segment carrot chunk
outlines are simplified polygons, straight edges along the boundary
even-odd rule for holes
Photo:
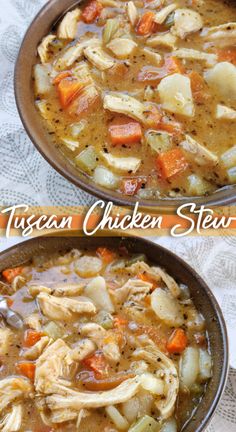
[[[210,94],[206,91],[206,85],[204,79],[199,73],[195,71],[191,71],[188,75],[189,79],[190,77],[191,85],[191,89],[193,94],[194,100],[198,103],[202,103],[210,98]]]
[[[223,49],[219,49],[217,50],[218,60],[220,62],[227,61],[233,63],[235,66],[236,64],[236,47],[232,47],[230,48]]]
[[[155,15],[154,12],[149,11],[145,13],[144,13],[139,22],[137,26],[137,31],[138,35],[145,36],[146,36],[153,32],[155,27],[155,24],[154,19]]]
[[[58,85],[63,79],[73,76],[72,75],[71,71],[64,71],[60,73],[54,78],[53,83],[54,85]]]
[[[137,178],[132,178],[130,179],[124,179],[121,181],[120,190],[124,195],[131,196],[135,195],[142,186],[146,181],[145,179]]]
[[[86,389],[90,391],[103,391],[110,390],[116,387],[126,380],[134,377],[134,374],[128,373],[119,373],[115,375],[105,379],[96,379],[96,377],[92,374],[87,377],[83,378],[83,376],[79,377],[81,381],[81,382]]]
[[[173,354],[177,354],[182,353],[185,349],[187,345],[188,340],[184,330],[179,328],[179,329],[174,330],[167,343],[167,349],[169,353]]]
[[[164,66],[168,74],[179,73],[179,74],[183,74],[185,71],[185,69],[181,61],[177,58],[173,56],[172,56],[165,58],[165,66]]]
[[[14,268],[9,268],[2,271],[2,275],[4,278],[8,283],[12,283],[15,277],[21,274],[23,270],[23,267],[16,267]]]
[[[85,7],[83,11],[81,16],[83,21],[86,23],[93,23],[100,14],[103,8],[100,2],[96,0],[90,0]]]
[[[28,378],[33,381],[34,379],[35,373],[35,369],[36,367],[34,363],[28,362],[21,362],[16,365],[17,372],[21,374],[22,375],[26,376]]]
[[[157,282],[150,276],[145,272],[138,274],[138,278],[146,282],[148,282],[152,284],[152,290],[156,289],[158,286]]]
[[[145,111],[144,113],[145,115],[145,120],[147,127],[155,129],[159,128],[160,122],[163,115],[163,114],[159,108],[157,106],[153,105],[149,105]]]
[[[164,179],[167,179],[182,171],[183,171],[188,167],[188,163],[185,158],[183,153],[182,153],[181,149],[177,148],[176,149],[170,150],[167,152],[160,154],[157,158],[157,167],[160,171],[161,175]]]
[[[119,116],[113,120],[110,124],[108,129],[110,138],[113,145],[139,143],[142,137],[142,131],[140,123],[128,117],[123,117]]]
[[[116,254],[112,251],[105,247],[99,247],[97,250],[97,254],[98,254],[101,259],[102,257],[103,262],[107,264],[111,263],[116,258]]]
[[[33,346],[34,345],[42,338],[43,334],[42,332],[38,332],[30,329],[25,332],[23,345],[28,348]]]
[[[104,353],[96,352],[95,354],[83,360],[82,363],[83,365],[91,370],[95,373],[95,375],[97,378],[106,376],[108,372],[108,368],[109,366],[103,354]]]
[[[70,104],[77,96],[83,87],[83,86],[77,79],[67,78],[66,79],[62,79],[59,83],[57,89],[58,87],[59,98],[62,108],[67,108]]]
[[[114,327],[119,328],[122,326],[126,326],[128,323],[128,321],[124,318],[120,317],[122,316],[117,316],[116,318],[115,316],[113,323],[114,321]]]

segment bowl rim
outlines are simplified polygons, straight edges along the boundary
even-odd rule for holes
[[[30,139],[34,145],[47,162],[60,174],[74,185],[88,193],[96,197],[107,201],[111,201],[118,205],[129,206],[133,207],[137,201],[142,209],[156,209],[166,211],[171,210],[179,206],[188,202],[194,202],[197,206],[204,205],[228,205],[236,202],[236,185],[229,185],[221,188],[206,197],[192,197],[162,198],[149,200],[141,199],[136,196],[131,196],[127,197],[116,191],[110,191],[107,189],[99,186],[85,175],[78,170],[77,175],[72,172],[73,165],[68,163],[66,156],[63,156],[67,165],[63,165],[63,162],[50,156],[50,152],[44,145],[44,140],[40,134],[35,132],[35,129],[30,120],[27,111],[25,93],[21,85],[21,81],[24,77],[23,70],[26,66],[24,61],[27,50],[31,43],[31,37],[38,27],[38,22],[50,12],[52,12],[60,2],[63,6],[64,1],[58,0],[50,0],[41,8],[30,24],[23,38],[18,54],[15,66],[14,75],[14,91],[17,109],[24,127]],[[62,13],[55,16],[50,25],[51,28],[66,12],[82,2],[81,0],[66,0],[67,7],[64,8]],[[32,80],[27,91],[29,98],[32,92]],[[39,112],[38,114],[38,122],[42,122]],[[45,127],[42,123],[41,132],[45,131]],[[36,53],[37,46],[33,47]],[[49,148],[49,136],[47,133]],[[32,70],[30,74],[32,77]]]
[[[153,248],[161,254],[162,253],[170,257],[193,278],[194,278],[205,292],[210,301],[212,307],[215,313],[214,317],[218,322],[221,333],[223,356],[219,385],[209,405],[210,406],[205,416],[197,427],[194,432],[203,432],[209,423],[220,401],[226,386],[229,369],[229,345],[226,325],[223,313],[214,295],[202,277],[185,261],[177,255],[168,249],[152,241],[139,237],[131,235],[125,236],[121,236],[119,232],[114,236],[108,236],[107,231],[103,231],[100,235],[96,237],[102,244],[106,242],[107,238],[115,242],[113,243],[120,241],[122,245],[128,243],[131,249],[133,241],[137,245],[144,247],[148,250]],[[37,246],[39,249],[45,246],[45,250],[47,251],[47,240],[55,241],[58,239],[63,242],[66,237],[70,242],[70,238],[75,238],[81,239],[81,237],[72,236],[70,235],[68,229],[57,235],[43,235],[23,241],[8,248],[1,252],[0,253],[0,268],[3,259],[9,259],[13,253],[15,261],[19,255],[19,262],[22,262],[20,257],[21,255],[22,249],[28,251],[31,246]],[[90,243],[87,247],[92,248],[93,237],[83,236],[83,241]],[[154,256],[153,262],[158,261]],[[184,432],[185,424],[183,427],[183,432]],[[153,258],[149,258],[150,262]],[[199,406],[202,405],[200,401]],[[190,420],[187,424],[191,422],[191,418]]]

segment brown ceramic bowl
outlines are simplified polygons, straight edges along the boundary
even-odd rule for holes
[[[52,141],[42,121],[40,114],[35,108],[32,81],[32,70],[33,66],[37,61],[37,47],[43,37],[49,33],[52,28],[67,10],[72,8],[82,1],[68,0],[50,0],[46,4],[35,18],[29,28],[23,40],[16,65],[15,74],[15,93],[18,110],[25,128],[32,141],[40,152],[49,163],[62,175],[77,186],[94,195],[107,201],[110,200],[119,205],[133,206],[137,202],[137,197],[128,197],[123,195],[98,186],[70,163]],[[156,207],[165,209],[178,206],[185,202],[190,201],[198,204],[215,205],[229,204],[236,200],[236,186],[230,186],[221,189],[208,197],[203,197],[172,199],[140,200],[140,206],[145,208]]]
[[[148,258],[152,263],[157,264],[165,268],[176,280],[189,286],[193,300],[196,306],[205,318],[207,330],[209,335],[210,347],[213,358],[213,376],[208,385],[206,392],[201,401],[193,417],[186,424],[183,430],[185,432],[200,432],[204,431],[218,404],[226,383],[228,368],[228,347],[227,334],[224,319],[218,304],[212,293],[205,283],[195,271],[181,259],[166,249],[149,241],[135,237],[128,237],[124,238],[118,237],[68,237],[41,237],[33,239],[12,247],[0,254],[0,272],[5,268],[17,266],[23,264],[39,253],[49,254],[53,252],[64,252],[74,248],[96,248],[100,246],[105,246],[117,249],[120,246],[124,246],[132,253],[145,253]]]

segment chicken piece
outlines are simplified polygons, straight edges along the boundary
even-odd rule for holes
[[[72,11],[67,12],[67,13],[62,20],[59,26],[58,27],[57,34],[58,38],[65,39],[75,39],[77,31],[77,25],[81,12],[79,8],[77,8]]]
[[[214,153],[210,151],[200,144],[190,136],[186,134],[185,139],[185,140],[180,143],[180,145],[186,153],[186,157],[187,156],[195,163],[201,166],[208,165],[215,166],[218,162],[218,158]]]
[[[174,56],[178,58],[179,58],[195,60],[205,61],[207,66],[211,66],[215,64],[217,61],[217,55],[212,53],[208,53],[200,51],[194,49],[184,48],[180,48],[176,50],[175,49]]]
[[[0,430],[3,432],[18,432],[21,428],[22,421],[23,415],[23,406],[20,404],[14,404],[10,412],[5,415],[0,421]]]
[[[143,51],[144,56],[149,60],[151,61],[154,66],[159,66],[162,61],[162,56],[158,53],[153,50],[146,48],[144,48]]]
[[[133,302],[140,301],[147,296],[146,295],[150,292],[152,287],[152,283],[146,282],[142,280],[138,279],[129,279],[122,287],[115,290],[114,290],[112,294],[118,304],[124,304],[127,300],[128,302],[133,301]]]
[[[60,54],[56,61],[54,66],[57,71],[61,71],[68,68],[74,64],[78,60],[82,59],[83,55],[84,49],[89,46],[95,46],[99,44],[99,40],[96,38],[91,38],[93,39],[84,40],[80,41],[66,49],[65,50],[62,54]],[[88,66],[86,70],[89,70]],[[82,62],[85,64],[87,63]]]
[[[124,114],[132,118],[145,122],[145,117],[144,113],[146,108],[144,104],[132,97],[122,93],[115,93],[111,92],[113,93],[106,94],[104,98],[103,104],[104,108],[110,111],[119,113]]]
[[[10,329],[6,328],[0,328],[0,355],[3,356],[7,354],[8,352],[11,341],[14,334],[13,333]]]
[[[37,313],[33,313],[24,319],[24,324],[28,326],[30,328],[37,331],[40,331],[42,327],[41,322],[41,318],[39,314]]]
[[[36,391],[47,394],[53,393],[54,384],[55,386],[59,381],[59,379],[71,379],[74,377],[78,367],[78,365],[72,358],[72,351],[70,347],[61,339],[57,339],[55,342],[48,346],[37,360],[36,363],[35,375],[35,379],[34,383]]]
[[[171,28],[171,33],[181,38],[181,39],[185,39],[185,37],[192,33],[194,33],[202,29],[203,25],[203,22],[200,14],[197,12],[191,9],[183,8],[179,8],[181,9],[176,9],[174,17],[174,24]]]
[[[32,297],[34,297],[38,295],[38,294],[42,292],[46,293],[51,294],[58,297],[69,296],[76,296],[81,294],[85,285],[86,284],[82,282],[80,283],[73,283],[57,284],[56,286],[48,287],[40,285],[30,285],[29,287],[29,291]]]
[[[96,67],[100,70],[103,71],[109,69],[113,66],[115,65],[115,60],[111,57],[103,50],[101,46],[94,46],[92,47],[88,47],[84,49],[84,54],[87,59]]]
[[[209,86],[215,90],[219,96],[223,99],[235,101],[236,99],[236,66],[229,62],[219,62],[212,68],[205,72],[204,76]]]
[[[78,314],[96,314],[96,308],[92,302],[88,299],[82,298],[81,300],[68,298],[66,297],[60,298],[50,295],[46,293],[41,293],[37,296],[37,300],[42,311],[42,313],[50,319],[55,320],[72,321]]]
[[[164,382],[165,388],[165,398],[163,397],[158,401],[155,404],[158,409],[163,420],[167,419],[173,414],[175,407],[176,399],[178,394],[179,388],[179,380],[177,371],[173,361],[169,359],[166,355],[159,351],[155,344],[151,341],[148,342],[150,343],[142,348],[137,348],[132,355],[136,358],[141,359],[146,361],[150,364],[154,365],[157,369],[156,376],[161,378]]]
[[[236,120],[236,110],[233,109],[229,107],[219,104],[218,104],[216,108],[216,118],[222,120]]]
[[[187,117],[194,117],[195,110],[191,86],[190,78],[182,75],[178,73],[176,73],[163,78],[157,88],[163,108],[164,109],[173,113],[183,115]]]
[[[84,255],[76,261],[75,269],[79,276],[83,278],[89,278],[95,276],[102,270],[103,264],[102,260],[96,257]]]
[[[38,47],[38,52],[40,59],[42,63],[47,63],[48,59],[49,50],[49,46],[52,41],[55,40],[56,37],[57,36],[49,34],[51,35],[46,36],[42,41]]]
[[[176,46],[177,39],[176,36],[175,36],[169,32],[162,34],[151,37],[147,39],[146,44],[151,47],[155,48],[161,46],[159,47],[164,47],[173,50]]]
[[[130,22],[133,27],[136,25],[139,18],[138,10],[133,1],[129,1],[127,4],[127,14]]]
[[[108,361],[116,363],[120,360],[121,356],[119,347],[112,332],[107,331],[99,325],[95,323],[90,323],[82,325],[81,330],[81,334],[89,338],[96,344],[98,348],[102,350],[104,355]]]
[[[116,38],[107,44],[107,48],[111,50],[114,55],[119,59],[125,59],[129,58],[137,47],[137,43],[135,43],[132,39],[124,38]]]
[[[139,168],[141,164],[141,159],[134,157],[122,157],[114,156],[110,153],[106,153],[102,152],[100,154],[105,160],[109,166],[110,167],[114,169],[115,171],[128,173],[132,172],[134,174]]]
[[[236,22],[231,22],[220,25],[204,29],[201,35],[205,40],[213,43],[219,47],[233,46],[236,42]]]
[[[79,341],[75,347],[73,348],[71,353],[70,356],[72,360],[80,362],[81,361],[85,358],[91,354],[96,350],[96,346],[95,343],[91,340],[87,338]]]
[[[29,348],[24,350],[22,354],[23,357],[29,360],[35,360],[41,355],[43,351],[52,341],[48,336],[45,336],[41,338],[36,344]]]
[[[10,376],[1,380],[0,381],[0,413],[12,403],[19,400],[24,399],[30,398],[33,391],[33,388],[29,380],[22,377]]]
[[[77,391],[58,385],[58,389],[63,396],[58,395],[46,396],[46,402],[47,406],[52,410],[57,409],[63,409],[68,408],[80,411],[83,408],[93,408],[93,409],[107,406],[115,404],[123,403],[135,395],[138,391],[140,387],[141,381],[141,376],[136,376],[138,377],[128,379],[115,388],[114,389],[102,392],[86,392],[86,393]]]
[[[52,88],[50,75],[51,73],[51,65],[49,64],[35,64],[34,69],[35,90],[37,96],[41,96],[50,92],[51,88]]]
[[[174,3],[171,4],[163,8],[155,14],[154,21],[158,24],[163,24],[166,19],[170,13],[172,13],[177,7],[178,6]]]

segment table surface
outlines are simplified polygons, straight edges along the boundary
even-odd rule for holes
[[[22,38],[27,27],[40,8],[44,4],[44,0],[0,0],[1,11],[0,20],[0,153],[1,160],[0,183],[0,206],[7,206],[13,204],[27,204],[31,206],[65,206],[90,205],[95,199],[72,185],[57,173],[50,166],[35,149],[26,134],[20,121],[14,101],[13,83],[14,65]],[[236,369],[236,237],[228,235],[224,237],[198,237],[175,239],[170,237],[152,238],[153,241],[157,242],[170,249],[188,262],[206,281],[216,296],[225,316],[230,340],[230,364]],[[207,432],[236,432],[236,370],[231,368],[226,388],[220,404],[214,417],[207,429]],[[16,238],[6,239],[0,237],[0,250],[3,250],[22,239]]]

